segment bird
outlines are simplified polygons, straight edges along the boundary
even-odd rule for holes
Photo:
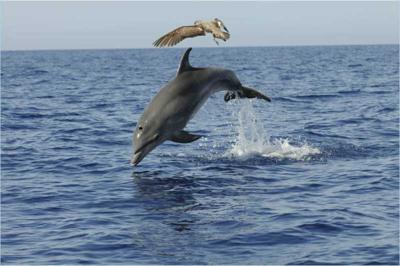
[[[157,39],[153,44],[156,47],[160,47],[173,46],[185,39],[194,37],[199,36],[203,36],[207,33],[211,33],[216,44],[219,45],[218,41],[215,39],[219,39],[225,41],[230,38],[230,34],[228,30],[224,24],[220,19],[216,18],[211,21],[206,21],[198,20],[194,22],[194,25],[187,26],[183,26],[179,27]],[[226,31],[222,31],[223,28]]]

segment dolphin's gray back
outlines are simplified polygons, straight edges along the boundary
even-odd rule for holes
[[[219,68],[204,68],[191,71],[184,72],[178,75],[173,81],[177,83],[184,84],[184,88],[180,88],[183,90],[190,89],[194,89],[203,91],[211,94],[223,90],[234,90],[239,89],[241,85],[240,82],[236,76],[233,71],[225,69]]]
[[[144,119],[148,119],[157,113],[157,120],[165,121],[168,125],[168,120],[172,120],[176,127],[178,122],[179,126],[184,127],[187,123],[195,114],[208,98],[212,94],[218,91],[230,89],[234,90],[240,83],[232,71],[218,68],[205,68],[201,69],[196,69],[180,73],[164,87],[159,92],[153,99],[142,117]]]

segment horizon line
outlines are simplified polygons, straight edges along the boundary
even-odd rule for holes
[[[160,50],[165,49],[185,49],[190,47],[195,48],[207,49],[209,48],[213,49],[218,48],[216,49],[229,48],[265,48],[272,47],[270,48],[277,47],[307,47],[330,46],[374,46],[395,45],[399,46],[399,43],[373,43],[369,44],[363,43],[358,43],[354,44],[294,44],[272,45],[261,45],[229,46],[196,46],[174,47],[166,47],[162,48],[152,47],[143,47],[121,48],[116,47],[114,48],[50,48],[28,49],[8,49],[6,50],[0,49],[0,52],[30,52],[53,51],[81,51],[104,50],[135,50],[135,49],[139,50],[156,49]]]

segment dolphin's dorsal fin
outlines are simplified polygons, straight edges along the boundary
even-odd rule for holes
[[[181,74],[183,72],[192,70],[194,68],[190,65],[189,60],[189,55],[192,49],[193,48],[188,48],[182,57],[177,73],[177,75]]]

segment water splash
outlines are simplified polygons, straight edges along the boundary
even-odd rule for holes
[[[308,160],[313,156],[321,153],[319,149],[311,146],[306,143],[302,143],[298,145],[291,144],[289,139],[283,138],[271,139],[263,125],[257,118],[256,113],[253,106],[252,101],[242,101],[243,104],[239,112],[238,119],[238,134],[234,144],[232,146],[227,155],[238,157],[245,159],[255,155],[261,156],[269,158],[279,159]]]

